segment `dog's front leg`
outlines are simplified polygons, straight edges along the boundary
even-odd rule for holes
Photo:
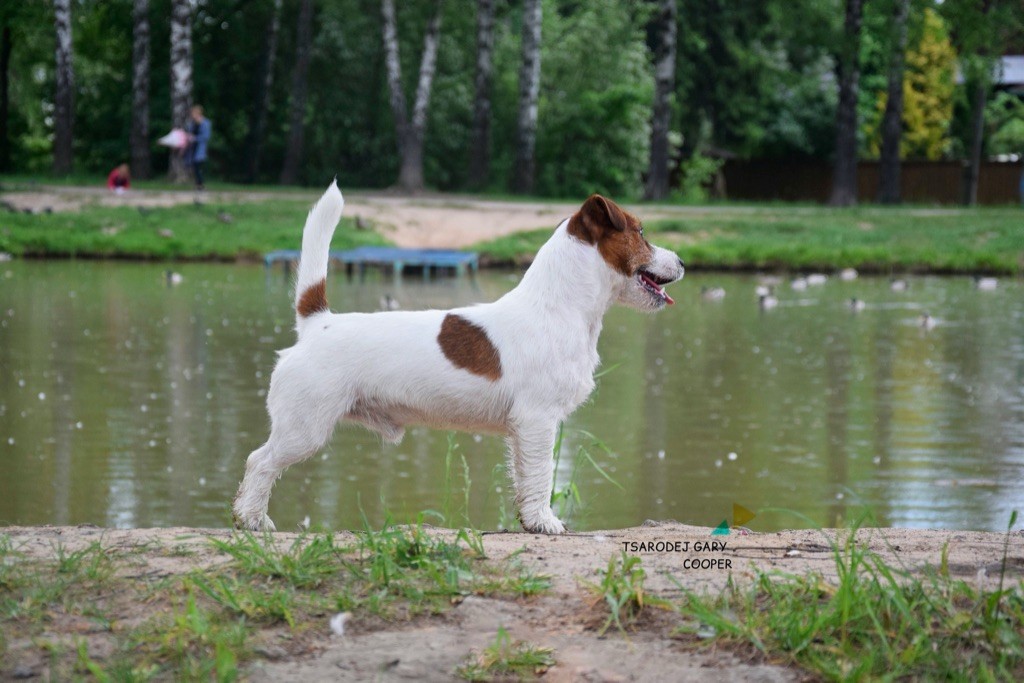
[[[516,503],[521,523],[528,532],[558,534],[565,531],[564,525],[554,514],[550,505],[553,483],[553,448],[557,426],[548,419],[521,420],[512,431],[508,438],[509,454],[516,493]]]

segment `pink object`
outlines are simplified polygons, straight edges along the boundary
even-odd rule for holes
[[[185,131],[179,128],[175,128],[166,135],[160,138],[157,142],[161,145],[176,149],[182,149],[186,147],[188,143],[188,137]]]

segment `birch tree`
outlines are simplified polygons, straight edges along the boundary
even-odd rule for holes
[[[308,76],[311,53],[313,9],[313,0],[302,0],[296,30],[296,54],[292,77],[288,135],[284,162],[280,177],[281,184],[296,184],[299,179],[299,169],[303,156],[306,104],[308,92]]]
[[[283,0],[274,0],[268,25],[265,51],[261,75],[258,84],[258,89],[250,119],[250,128],[248,138],[246,168],[246,177],[249,182],[255,182],[258,176],[260,157],[272,92],[274,69],[281,12]]]
[[[192,104],[193,94],[192,9],[191,0],[172,0],[170,34],[170,66],[172,125],[179,128],[186,128]],[[186,182],[191,176],[183,154],[171,150],[169,174],[173,182]]]
[[[495,0],[477,0],[477,42],[475,88],[469,171],[469,182],[477,189],[486,187],[489,181],[491,144],[491,100],[493,61],[495,6]]]
[[[655,57],[655,91],[651,129],[650,148],[650,161],[644,195],[645,199],[664,199],[669,194],[669,171],[670,153],[668,136],[671,123],[671,96],[675,86],[676,44],[677,16],[675,0],[661,0],[656,19],[658,38]]]
[[[54,23],[56,38],[56,85],[54,103],[54,127],[53,170],[55,174],[67,174],[71,172],[73,163],[74,74],[72,60],[73,50],[70,0],[53,0]]]
[[[130,135],[130,164],[133,178],[144,179],[151,177],[151,166],[149,132],[150,41],[149,0],[134,0],[132,16],[133,29],[132,72],[132,119]]]
[[[859,86],[859,55],[863,0],[846,0],[846,7],[843,34],[841,38],[838,63],[838,94],[839,98],[836,116],[836,142],[833,185],[829,203],[834,206],[851,206],[857,202],[857,102]]]
[[[513,173],[513,191],[519,193],[532,193],[535,184],[537,111],[540,83],[541,55],[541,32],[542,10],[541,0],[524,0],[523,7],[522,36],[522,58],[519,77],[519,101],[515,150],[515,163]]]
[[[423,145],[433,78],[435,73],[443,0],[435,0],[435,7],[426,29],[420,67],[411,119],[408,113],[406,99],[403,91],[396,16],[394,0],[383,0],[382,5],[384,49],[390,101],[396,127],[396,135],[400,160],[398,187],[407,192],[417,192],[424,188],[423,167]]]
[[[888,73],[887,97],[882,126],[882,145],[880,159],[880,171],[878,197],[879,203],[899,203],[901,198],[901,170],[900,157],[902,130],[905,58],[907,39],[907,25],[910,6],[910,0],[894,0],[893,37]]]

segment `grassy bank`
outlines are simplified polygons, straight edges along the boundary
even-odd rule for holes
[[[0,213],[0,250],[17,255],[37,257],[85,257],[202,260],[260,259],[267,252],[279,249],[299,249],[303,220],[310,207],[308,199],[276,199],[258,202],[190,204],[164,208],[113,207],[88,207],[79,212],[39,214]],[[376,232],[356,230],[353,220],[343,219],[336,232],[332,244],[336,250],[371,244],[383,244],[384,240]]]
[[[73,552],[58,544],[46,561],[26,557],[8,538],[0,535],[0,661],[36,649],[46,653],[51,680],[71,680],[87,674],[100,681],[195,680],[235,681],[245,663],[260,658],[272,660],[309,654],[314,639],[322,637],[328,621],[332,632],[340,635],[349,616],[358,615],[362,628],[372,629],[443,613],[469,595],[522,599],[548,590],[548,578],[530,571],[516,560],[492,561],[484,557],[480,537],[468,532],[428,535],[421,526],[366,530],[341,544],[331,534],[301,535],[290,544],[277,542],[270,536],[240,534],[206,541],[189,536],[167,545],[118,548],[97,541]],[[167,574],[146,565],[160,558],[187,558],[195,568],[185,575]],[[19,677],[19,669],[0,664],[0,673]]]
[[[952,533],[936,564],[909,562],[898,548],[886,558],[869,549],[871,531],[822,536],[832,550],[806,571],[790,572],[780,553],[816,553],[812,543],[795,552],[790,538],[756,566],[736,565],[723,590],[702,588],[677,557],[628,555],[608,544],[594,556],[602,540],[565,537],[543,539],[526,534],[480,536],[476,532],[390,526],[361,532],[257,535],[183,529],[157,537],[143,532],[109,532],[68,528],[44,535],[55,542],[45,547],[19,531],[0,538],[0,677],[48,676],[51,681],[90,677],[100,681],[244,679],[247,666],[313,659],[344,632],[352,653],[373,633],[389,631],[399,635],[387,656],[435,676],[450,674],[470,680],[520,680],[559,664],[563,650],[583,647],[594,659],[626,642],[659,659],[711,651],[724,669],[740,661],[781,666],[815,680],[1021,680],[1024,675],[1024,590],[1011,537],[998,545],[1003,559],[986,565],[991,580],[983,587],[973,568],[955,563]],[[459,614],[467,606],[505,615],[487,646],[470,648],[468,629],[444,646],[436,639],[444,628],[475,628]],[[413,652],[433,652],[436,647],[452,650],[446,669],[431,668],[433,655],[417,661]],[[748,559],[771,538],[761,535],[735,557]],[[516,640],[525,620],[536,628],[530,641]],[[676,671],[669,660],[662,676],[645,680],[665,680]],[[666,570],[671,588],[652,586]],[[566,564],[548,562],[564,546]],[[600,557],[608,557],[605,567],[588,570]],[[544,575],[530,568],[544,562]],[[664,538],[658,530],[645,539]]]
[[[851,266],[866,272],[910,271],[1024,273],[1024,210],[1016,207],[965,209],[909,207],[868,207],[844,210],[775,204],[678,209],[679,217],[648,221],[644,224],[652,241],[679,252],[690,267],[701,269],[771,269],[832,270]],[[550,235],[549,229],[511,235],[476,246],[484,258],[491,263],[520,263],[529,259]]]

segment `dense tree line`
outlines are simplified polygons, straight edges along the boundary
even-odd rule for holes
[[[1024,5],[1016,0],[446,0],[28,0],[0,7],[0,171],[104,172],[127,160],[138,178],[155,174],[186,175],[180,157],[153,143],[158,136],[185,123],[191,105],[201,103],[215,126],[210,148],[214,175],[243,182],[319,183],[335,174],[348,186],[490,190],[574,196],[594,191],[653,198],[702,192],[723,158],[830,158],[836,167],[833,204],[852,203],[857,158],[882,157],[880,201],[899,201],[900,158],[961,158],[967,160],[967,201],[976,191],[978,162],[987,153],[1024,152],[1024,108],[1019,97],[993,90],[993,64],[1006,52],[1024,53]]]

